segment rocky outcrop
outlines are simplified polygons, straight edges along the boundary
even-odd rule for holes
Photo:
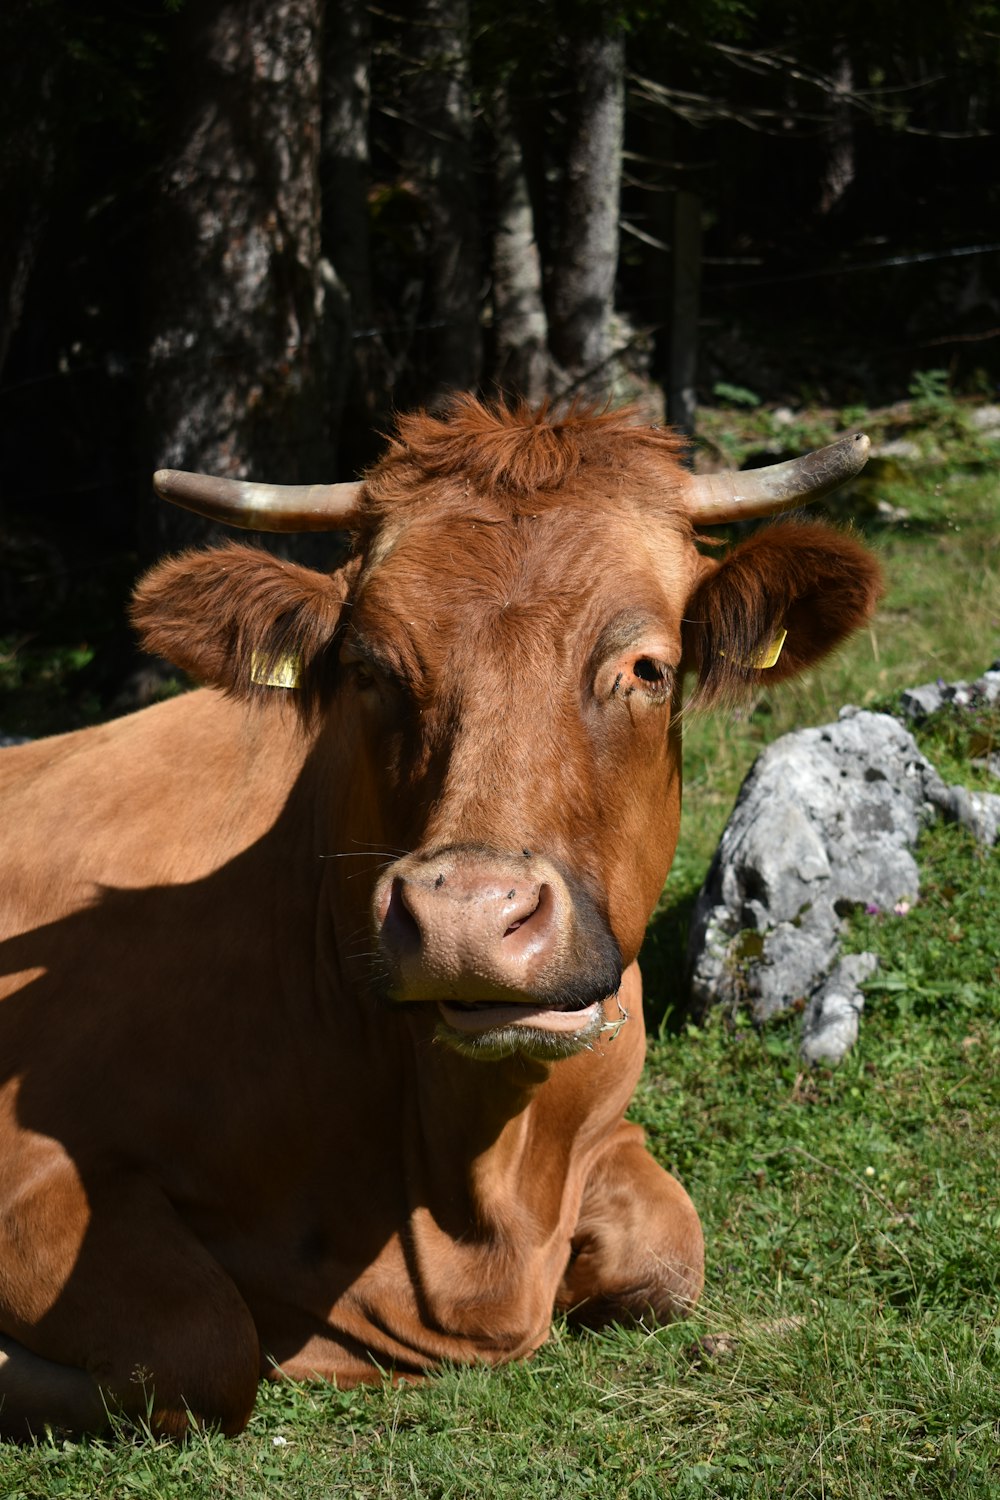
[[[1000,796],[946,785],[918,748],[909,730],[893,717],[847,707],[835,723],[786,735],[762,753],[745,781],[696,904],[689,947],[690,988],[696,1006],[749,1004],[758,1022],[790,1008],[803,1010],[802,1056],[808,1062],[837,1062],[855,1041],[864,998],[860,986],[878,962],[872,954],[840,956],[843,921],[854,908],[904,913],[919,894],[919,873],[913,852],[922,828],[937,815],[964,824],[985,844],[996,843],[1000,829]],[[1000,699],[1000,663],[975,684],[929,685],[904,695],[904,709],[912,718],[932,712],[949,702],[971,707]]]
[[[917,723],[948,706],[971,709],[1000,702],[1000,661],[972,684],[961,681],[948,684],[941,679],[903,692],[900,699],[901,710],[906,718]]]

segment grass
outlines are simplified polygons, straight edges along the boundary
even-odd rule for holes
[[[688,723],[685,825],[666,905],[653,922],[644,958],[654,1026],[647,1070],[632,1109],[660,1160],[683,1179],[703,1215],[708,1251],[707,1297],[687,1325],[577,1336],[560,1325],[533,1361],[498,1371],[450,1370],[423,1386],[350,1391],[288,1386],[263,1389],[250,1429],[234,1442],[200,1432],[178,1447],[127,1431],[117,1443],[49,1443],[0,1451],[0,1493],[7,1497],[370,1497],[764,1497],[881,1500],[918,1496],[975,1500],[1000,1488],[1000,1377],[998,1156],[1000,1004],[1000,862],[955,828],[933,827],[921,844],[922,898],[905,916],[858,917],[849,943],[879,952],[883,968],[869,984],[859,1046],[835,1072],[798,1066],[795,1017],[756,1031],[745,1018],[716,1015],[701,1029],[686,1024],[676,991],[686,916],[741,779],[759,748],[792,726],[832,719],[843,702],[889,707],[902,688],[937,677],[976,677],[1000,651],[1000,543],[995,486],[975,459],[895,483],[889,499],[909,516],[889,521],[863,504],[860,524],[884,559],[890,590],[873,630],[780,697],[766,695],[739,720],[693,719]],[[944,715],[921,732],[925,750],[948,778],[970,780],[969,759],[987,749],[998,726]]]

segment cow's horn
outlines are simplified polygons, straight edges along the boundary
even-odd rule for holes
[[[160,497],[212,520],[250,530],[278,532],[330,531],[350,526],[356,513],[361,483],[357,482],[321,485],[276,485],[221,478],[167,469],[154,473],[153,486]]]
[[[800,458],[774,465],[744,471],[695,476],[690,490],[689,513],[694,521],[708,525],[772,515],[818,498],[840,486],[860,471],[869,456],[870,440],[864,433],[855,433]]]

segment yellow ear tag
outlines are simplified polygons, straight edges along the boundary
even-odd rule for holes
[[[251,680],[258,685],[288,689],[294,689],[300,686],[302,666],[301,657],[294,653],[273,659],[262,653],[253,650],[251,654]]]
[[[766,670],[774,667],[779,659],[787,636],[787,629],[783,628],[770,644],[751,659],[750,665],[757,670]]]
[[[767,647],[763,648],[753,657],[739,664],[744,667],[755,670],[766,670],[774,667],[779,659],[788,634],[787,629],[783,628]],[[720,651],[718,656],[725,658],[726,653]]]

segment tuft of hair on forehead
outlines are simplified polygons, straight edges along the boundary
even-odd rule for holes
[[[655,478],[665,493],[678,493],[686,475],[678,462],[685,440],[670,430],[641,425],[633,409],[612,411],[578,403],[558,412],[547,401],[535,409],[526,403],[482,402],[470,394],[452,396],[437,415],[424,410],[401,416],[387,453],[366,476],[365,505],[371,520],[420,498],[429,483],[442,480],[464,480],[510,515],[525,514],[559,501],[573,485],[573,500],[585,500],[592,487],[595,501],[607,498],[607,483],[629,470],[643,469],[643,488]]]

